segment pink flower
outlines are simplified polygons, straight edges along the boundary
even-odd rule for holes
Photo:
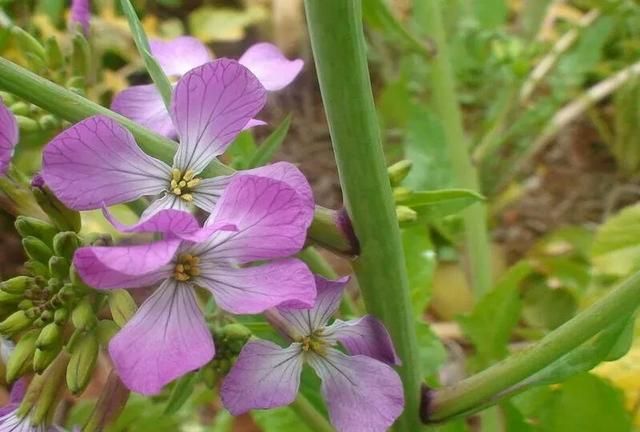
[[[96,289],[133,288],[157,285],[157,289],[140,307],[136,314],[112,340],[109,346],[110,355],[123,381],[130,389],[145,394],[157,393],[170,381],[207,363],[214,355],[213,341],[197,302],[194,287],[201,287],[210,291],[219,307],[235,314],[254,314],[279,305],[294,307],[311,307],[316,295],[313,275],[301,261],[287,257],[298,252],[303,246],[313,213],[313,206],[285,182],[253,175],[237,175],[229,184],[205,226],[201,228],[190,213],[174,210],[163,210],[130,228],[111,220],[122,231],[131,233],[152,232],[163,234],[163,239],[148,244],[110,247],[87,247],[79,249],[74,256],[74,264],[83,281]]]
[[[47,185],[65,205],[76,210],[94,209],[134,200],[143,196],[160,196],[145,212],[144,217],[166,208],[189,210],[192,204],[211,213],[219,196],[232,177],[203,178],[199,175],[210,162],[223,152],[252,117],[263,108],[266,96],[264,88],[248,69],[233,60],[221,59],[203,65],[187,73],[176,86],[172,103],[172,115],[180,140],[172,166],[149,156],[140,150],[130,132],[113,120],[103,116],[91,117],[69,128],[53,139],[44,149],[42,175]],[[311,190],[303,175],[292,164],[280,163],[244,172],[255,175],[273,177],[287,182],[309,201],[313,201]]]
[[[71,5],[70,14],[70,18],[71,22],[80,25],[85,35],[89,34],[90,9],[89,0],[72,0]]]
[[[16,119],[9,109],[0,101],[0,175],[4,175],[8,169],[13,153],[15,146],[19,139],[19,131]]]
[[[386,431],[401,413],[404,406],[403,388],[399,376],[389,365],[399,364],[390,337],[382,323],[368,315],[356,320],[346,321],[336,320],[329,326],[328,321],[338,308],[347,279],[328,281],[316,276],[317,297],[315,305],[309,310],[284,308],[280,306],[267,312],[267,317],[293,342],[288,348],[282,348],[274,343],[262,340],[249,341],[243,348],[236,363],[222,384],[221,395],[224,405],[232,414],[237,415],[253,409],[266,409],[287,405],[294,401],[298,392],[303,364],[308,363],[322,379],[322,393],[328,405],[331,422],[339,432],[367,432]],[[335,348],[336,343],[341,343],[348,355]]]
[[[153,84],[152,85],[132,86],[115,96],[112,106],[113,110],[165,136],[174,137],[176,132],[168,112],[167,112],[161,96]],[[273,91],[280,90],[292,82],[302,69],[304,63],[301,59],[289,60],[284,56],[276,46],[269,43],[259,43],[250,47],[240,58],[238,62],[249,69],[267,91]],[[196,38],[184,36],[169,41],[155,40],[150,41],[152,54],[158,61],[166,75],[181,77],[194,68],[211,61],[211,56],[206,46]],[[260,120],[250,119],[243,127],[247,128],[263,124]]]

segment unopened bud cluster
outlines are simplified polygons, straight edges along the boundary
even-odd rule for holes
[[[215,387],[219,382],[229,371],[235,360],[244,346],[251,336],[251,332],[248,328],[241,324],[233,323],[214,329],[212,332],[216,349],[216,354],[214,358],[208,365],[203,368],[203,379],[208,386]]]

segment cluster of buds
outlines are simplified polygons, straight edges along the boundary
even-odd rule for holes
[[[216,351],[214,359],[202,369],[202,373],[203,381],[211,388],[215,387],[220,381],[230,370],[243,347],[250,338],[252,334],[250,330],[242,324],[236,323],[232,323],[212,330]]]
[[[412,192],[407,188],[401,185],[404,180],[409,174],[412,167],[412,162],[408,160],[402,160],[388,167],[387,172],[388,172],[389,180],[393,190],[393,194],[396,205],[396,213],[399,223],[409,223],[417,220],[417,212],[410,207],[402,204],[404,202],[411,196]]]

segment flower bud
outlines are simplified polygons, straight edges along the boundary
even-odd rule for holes
[[[90,330],[95,326],[97,319],[92,306],[88,299],[85,296],[72,311],[72,320],[73,324],[77,329],[82,330]]]
[[[19,303],[22,299],[23,298],[21,294],[12,294],[2,291],[0,291],[0,304],[14,304]]]
[[[235,323],[234,324],[230,324],[223,327],[223,331],[225,336],[227,346],[232,354],[235,355],[239,354],[243,347],[247,341],[251,336],[251,331],[246,327],[241,324]]]
[[[36,276],[37,276],[49,279],[50,275],[48,270],[48,266],[38,261],[31,260],[26,262],[24,267],[27,271]]]
[[[15,115],[27,116],[30,115],[30,108],[28,104],[24,102],[20,101],[13,104],[9,107],[10,111]]]
[[[91,57],[89,44],[85,37],[82,34],[78,33],[74,37],[72,42],[73,44],[73,49],[71,59],[72,72],[74,76],[82,77],[86,77],[90,68],[90,61]]]
[[[27,288],[31,288],[35,283],[34,278],[27,276],[18,276],[11,279],[4,281],[0,284],[0,290],[12,294],[22,294]]]
[[[57,345],[49,348],[45,350],[36,348],[34,355],[33,362],[33,368],[36,373],[41,373],[53,362],[60,352],[62,347],[61,345]]]
[[[4,321],[0,322],[0,334],[7,336],[11,336],[14,334],[27,328],[31,325],[32,321],[26,314],[25,311],[20,310],[15,312],[5,319]]]
[[[396,206],[396,212],[397,218],[399,223],[403,223],[414,222],[417,220],[417,213],[412,209],[406,206]]]
[[[64,308],[59,308],[61,309],[57,309],[54,313],[54,322],[59,325],[63,324],[67,321],[68,317],[68,310]]]
[[[81,220],[79,212],[68,208],[56,198],[54,194],[45,186],[41,182],[40,178],[36,177],[32,183],[32,192],[38,204],[58,229],[62,231],[72,231],[79,232],[81,227]]]
[[[137,309],[137,305],[129,293],[123,289],[109,291],[108,301],[113,319],[120,327],[123,327],[135,313]]]
[[[56,129],[60,127],[61,123],[59,119],[55,116],[51,114],[46,114],[39,118],[38,123],[41,129],[46,131]]]
[[[15,228],[22,238],[32,236],[40,239],[47,244],[52,244],[54,236],[59,232],[54,226],[49,223],[36,218],[25,216],[17,216],[15,223]]]
[[[48,261],[53,255],[53,251],[41,240],[37,238],[32,236],[27,237],[23,238],[22,243],[24,249],[28,257],[35,261],[48,265]]]
[[[5,105],[8,106],[12,105],[16,100],[14,95],[13,94],[2,91],[0,91],[0,98]]]
[[[396,203],[401,203],[411,197],[412,193],[408,188],[402,187],[395,187],[393,190],[393,196]]]
[[[53,278],[59,281],[66,279],[69,273],[69,269],[70,265],[68,260],[62,257],[58,256],[52,256],[49,261],[49,272]]]
[[[54,322],[48,324],[41,330],[39,335],[36,341],[36,347],[42,350],[47,350],[52,348],[57,345],[61,345],[62,339],[62,330],[60,326]]]
[[[107,346],[113,336],[121,329],[114,321],[110,320],[100,320],[97,325],[96,330],[96,334],[100,344]]]
[[[50,69],[55,71],[63,68],[64,64],[64,56],[56,38],[53,36],[46,40],[45,45],[45,51],[47,63]]]
[[[19,128],[21,132],[27,132],[25,133],[33,132],[37,132],[41,130],[38,122],[28,117],[20,115],[16,115],[15,118],[17,122]]]
[[[74,295],[84,293],[91,289],[90,287],[84,283],[72,264],[70,268],[69,279],[71,283],[69,285],[70,289],[69,294]]]
[[[96,363],[99,351],[99,344],[94,334],[90,332],[85,334],[78,340],[73,349],[68,367],[66,375],[67,385],[70,391],[76,395],[82,392],[88,384],[92,376]]]
[[[398,186],[406,178],[410,171],[412,167],[412,162],[409,160],[402,160],[387,168],[388,175],[392,186]]]
[[[18,305],[18,309],[24,310],[26,311],[31,309],[34,305],[32,300],[28,299],[23,299]]]
[[[35,342],[38,336],[38,330],[34,329],[24,334],[17,343],[14,350],[9,357],[6,367],[6,378],[8,382],[12,382],[21,376],[27,373],[32,364],[32,360],[35,352]]]
[[[30,34],[19,27],[13,26],[11,29],[11,33],[23,53],[26,54],[30,53],[41,60],[44,63],[46,56],[45,48]]]
[[[69,261],[71,261],[76,250],[80,245],[81,241],[78,235],[74,232],[70,231],[61,232],[56,235],[53,240],[53,249],[56,255],[65,258]]]

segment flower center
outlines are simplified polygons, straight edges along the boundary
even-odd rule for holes
[[[187,202],[191,202],[193,199],[192,191],[201,181],[201,179],[196,177],[196,173],[192,170],[182,171],[176,168],[172,170],[172,178],[170,184],[170,192]]]
[[[302,345],[302,349],[305,353],[310,351],[316,353],[320,355],[324,355],[326,353],[327,343],[314,334],[310,336],[301,337],[303,338],[299,341]]]
[[[200,272],[199,268],[200,258],[196,256],[189,254],[181,254],[178,258],[177,262],[175,266],[173,275],[175,279],[181,282],[184,282],[189,280],[193,277],[199,276]]]

